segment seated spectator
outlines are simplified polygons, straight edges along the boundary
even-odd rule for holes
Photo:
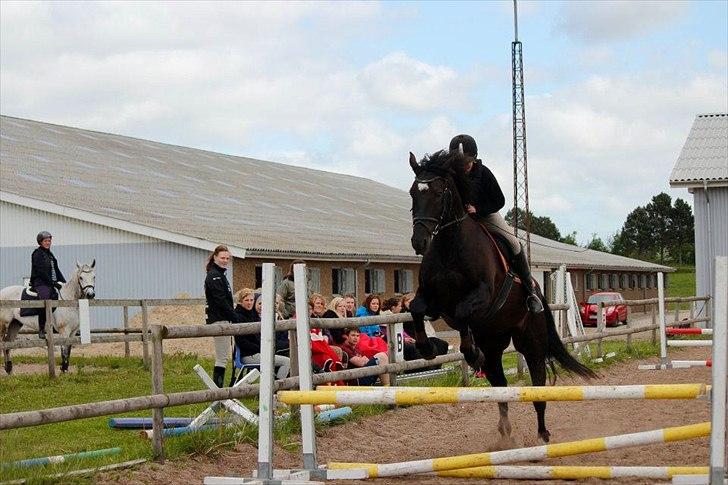
[[[343,296],[346,306],[347,317],[351,318],[355,316],[356,310],[356,296],[352,293],[348,293]]]
[[[341,297],[334,297],[329,304],[326,311],[321,318],[347,318],[347,312],[345,298]],[[343,329],[329,329],[331,337],[331,345],[340,345],[343,341]]]
[[[397,314],[402,312],[402,298],[398,297],[393,297],[385,300],[382,304],[381,310],[381,314]]]
[[[326,310],[326,300],[321,294],[313,293],[310,298],[309,305],[311,311],[310,318],[330,318],[325,316]],[[317,329],[317,335],[321,335],[325,340],[326,344],[330,346],[334,343],[333,335],[329,329]],[[342,361],[343,357],[341,349],[337,347],[329,347],[337,356],[339,361]],[[312,339],[313,335],[313,328],[312,331]]]
[[[357,317],[375,316],[380,314],[381,298],[375,294],[370,294],[365,300],[362,306],[357,309],[356,316]],[[364,325],[359,327],[360,332],[370,337],[377,337],[382,335],[382,333],[380,325]]]
[[[380,352],[370,358],[359,352],[358,348],[360,333],[357,328],[346,328],[343,333],[344,343],[341,344],[341,348],[348,357],[348,369],[388,364],[389,360],[386,352]],[[349,381],[349,384],[356,385],[372,385],[376,382],[378,377],[384,386],[389,386],[390,382],[388,373],[384,373],[377,376],[368,376]]]
[[[262,302],[260,298],[260,294],[253,294],[251,290],[245,289],[235,294],[240,302],[236,310],[237,315],[246,322],[257,322],[261,321],[260,312]],[[237,351],[240,352],[241,361],[245,364],[261,364],[261,338],[260,334],[253,334],[251,335],[241,335],[235,336],[235,343]],[[276,376],[277,379],[282,379],[288,376],[290,369],[290,358],[280,355],[275,355],[274,359],[274,364],[277,369]]]

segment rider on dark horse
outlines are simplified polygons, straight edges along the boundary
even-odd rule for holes
[[[39,246],[32,254],[32,267],[31,272],[30,285],[36,292],[39,300],[47,300],[47,299],[58,300],[58,295],[57,290],[61,288],[61,283],[65,283],[66,281],[59,268],[57,260],[50,250],[52,242],[52,235],[46,231],[42,231],[37,236],[37,242]],[[45,335],[46,313],[41,309],[38,315],[38,334],[39,338],[44,339]]]
[[[492,233],[498,236],[509,245],[513,257],[511,261],[512,268],[520,278],[522,284],[528,295],[526,301],[529,311],[533,313],[539,313],[543,311],[543,306],[535,290],[525,250],[499,212],[505,205],[504,195],[493,173],[477,157],[477,146],[474,138],[468,135],[463,134],[455,136],[451,141],[449,148],[451,152],[461,150],[466,158],[464,170],[470,183],[470,196],[465,207],[467,212],[475,219],[480,222]]]

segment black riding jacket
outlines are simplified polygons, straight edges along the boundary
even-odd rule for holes
[[[468,174],[468,179],[470,183],[470,200],[465,202],[474,206],[476,210],[476,215],[483,217],[496,212],[503,208],[505,204],[505,199],[501,189],[493,173],[479,159],[475,161],[471,170]]]
[[[47,286],[51,288],[55,287],[56,283],[65,283],[66,281],[59,268],[57,260],[50,250],[40,246],[33,251],[31,259],[32,263],[30,285],[34,288],[40,286]],[[55,270],[55,279],[52,277]]]
[[[225,275],[226,270],[213,263],[211,268],[208,272],[205,281],[205,294],[207,302],[206,311],[207,318],[205,323],[210,324],[219,321],[239,322],[238,317],[234,310],[232,293],[230,285]]]

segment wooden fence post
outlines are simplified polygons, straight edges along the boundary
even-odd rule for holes
[[[163,383],[163,340],[161,334],[162,326],[154,325],[152,331],[152,390],[154,395],[164,394]],[[164,408],[153,408],[153,456],[155,461],[159,463],[164,463],[165,459],[163,435],[164,435]]]
[[[632,335],[630,332],[626,337],[626,344],[628,351],[632,351]],[[629,316],[629,311],[626,319],[626,323],[627,329],[631,329],[631,320]]]
[[[299,368],[298,355],[296,351],[297,347],[297,335],[295,330],[288,330],[289,348],[290,370],[290,376],[294,377],[299,375]]]
[[[46,318],[45,329],[48,358],[49,377],[56,378],[55,363],[54,333],[53,316],[51,300],[44,300],[45,307],[44,309]]]
[[[462,378],[462,384],[465,388],[470,386],[469,371],[469,366],[463,358],[460,362]]]
[[[387,338],[388,352],[387,352],[390,364],[396,362],[397,347],[397,342],[395,330],[395,324],[386,324],[387,332]],[[390,386],[396,386],[397,378],[397,372],[392,372],[394,373],[389,373],[390,381]]]
[[[129,315],[128,306],[125,305],[123,308],[123,318],[124,336],[128,335],[129,323]],[[124,342],[124,354],[125,358],[130,358],[130,346],[129,342]]]
[[[141,300],[142,314],[142,340],[143,360],[144,368],[149,370],[149,355],[148,342],[149,338],[148,317],[148,308],[146,300]]]
[[[599,302],[598,308],[597,321],[597,330],[600,335],[604,332],[605,328],[605,311],[603,302]],[[597,358],[603,357],[603,349],[602,345],[603,339],[600,337],[597,341]]]

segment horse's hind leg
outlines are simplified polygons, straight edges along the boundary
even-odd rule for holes
[[[532,385],[537,386],[544,386],[546,382],[546,365],[545,356],[543,352],[535,350],[531,350],[524,353],[531,379]],[[534,401],[533,404],[537,415],[538,431],[538,437],[544,442],[549,442],[550,438],[550,432],[546,429],[545,422],[545,416],[546,402],[542,401]]]
[[[502,349],[496,350],[486,349],[484,368],[488,380],[493,387],[507,387],[507,380],[503,369],[502,360]],[[513,445],[513,440],[511,436],[512,427],[508,417],[508,402],[498,402],[499,412],[499,417],[498,430],[500,433],[502,442],[504,446],[509,447]]]
[[[3,335],[3,342],[10,342],[15,340],[23,324],[14,319],[8,324],[4,337]],[[5,370],[7,374],[11,374],[13,369],[12,361],[10,355],[10,349],[5,349],[3,353],[4,355],[4,364]]]
[[[60,368],[63,373],[68,372],[70,363],[70,356],[72,345],[66,345],[61,347],[61,366]]]

